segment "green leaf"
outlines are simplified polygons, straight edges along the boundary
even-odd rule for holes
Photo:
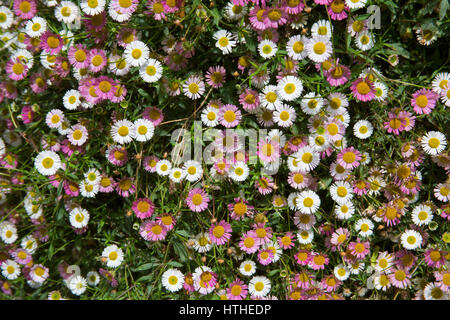
[[[440,4],[439,13],[439,19],[441,20],[446,16],[449,5],[448,0],[441,0]]]
[[[159,265],[159,263],[157,262],[149,262],[151,263],[146,263],[139,266],[137,268],[131,269],[134,272],[142,271],[151,269],[152,268]]]

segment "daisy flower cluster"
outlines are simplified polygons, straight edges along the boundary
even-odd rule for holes
[[[369,0],[227,0],[211,2],[175,0],[9,0],[0,5],[0,298],[76,299],[164,299],[285,300],[408,299],[444,300],[449,299],[450,267],[450,167],[449,140],[450,73],[446,30],[439,29],[447,15],[445,10],[429,10],[434,19],[414,16],[421,1],[411,1],[402,8],[386,3],[379,27],[368,14]]]

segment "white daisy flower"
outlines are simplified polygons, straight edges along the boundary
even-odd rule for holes
[[[90,168],[86,173],[85,171],[84,177],[89,183],[93,184],[97,184],[100,182],[101,178],[100,172],[96,169],[94,168]]]
[[[202,81],[200,77],[193,75],[195,76],[190,76],[183,84],[183,92],[188,98],[193,99],[198,99],[204,94],[205,90],[205,85],[203,81]]]
[[[288,127],[292,126],[292,125],[296,119],[296,113],[294,108],[286,104],[282,104],[278,107],[277,107],[273,113],[273,121],[278,125],[281,127]]]
[[[40,174],[47,176],[53,175],[55,174],[57,170],[61,168],[61,160],[59,156],[56,152],[50,151],[41,151],[36,157],[34,163],[35,168],[37,169]]]
[[[114,20],[118,22],[124,22],[130,19],[132,12],[129,12],[123,13],[120,11],[115,10],[112,5],[113,2],[111,0],[109,3],[108,9],[108,13],[110,17]]]
[[[193,247],[194,249],[195,250],[200,253],[204,253],[209,251],[213,247],[212,242],[208,233],[206,232],[201,232],[195,236]]]
[[[119,120],[115,122],[111,128],[111,136],[114,141],[120,144],[124,144],[129,143],[135,138],[135,135],[136,131],[134,125],[131,121],[124,119],[123,120]]]
[[[100,281],[100,276],[98,272],[94,271],[89,271],[86,275],[87,284],[92,287],[93,287],[97,286]]]
[[[422,147],[426,153],[432,155],[436,155],[442,152],[445,148],[447,144],[446,140],[445,135],[438,131],[428,131],[422,138],[421,143]]]
[[[46,124],[47,124],[49,128],[58,128],[61,126],[64,119],[64,114],[61,110],[57,109],[53,109],[47,113],[46,118]]]
[[[208,106],[205,108],[203,108],[201,115],[201,119],[203,124],[209,127],[214,127],[218,125],[219,121],[218,113],[218,109],[212,106]]]
[[[314,233],[312,228],[305,230],[299,230],[297,233],[297,239],[300,244],[305,245],[312,243],[312,242],[314,238]]]
[[[252,296],[257,297],[264,297],[270,292],[271,286],[270,280],[267,277],[263,276],[254,276],[250,281],[248,287],[249,292]]]
[[[34,254],[34,253],[38,247],[38,243],[36,239],[31,235],[27,235],[29,236],[24,237],[21,242],[21,246],[22,248],[27,250],[30,254]]]
[[[338,203],[340,205],[344,204],[349,201],[353,198],[353,190],[350,184],[346,181],[337,181],[330,186],[330,192],[332,199]]]
[[[289,57],[295,60],[300,60],[304,59],[307,55],[307,52],[305,48],[308,41],[308,37],[301,35],[293,35],[288,41],[286,45],[286,50],[288,54]]]
[[[79,15],[79,9],[77,5],[70,1],[61,1],[57,7],[56,5],[55,12],[55,18],[59,21],[61,21],[65,23],[72,23]]]
[[[274,56],[276,53],[278,49],[276,43],[272,42],[274,41],[269,40],[265,39],[267,40],[262,40],[258,45],[258,51],[262,58],[263,57],[264,59],[268,59]]]
[[[162,64],[158,61],[152,58],[150,58],[141,66],[139,72],[141,77],[145,82],[152,83],[157,81],[161,78],[163,73],[163,69]]]
[[[346,5],[351,9],[359,9],[365,7],[367,0],[345,0]]]
[[[289,75],[284,77],[277,83],[277,91],[280,98],[284,101],[291,101],[297,99],[301,94],[303,90],[303,86],[302,82],[299,78],[294,76]]]
[[[159,161],[158,162],[156,165],[156,171],[158,175],[165,176],[169,175],[172,168],[172,164],[168,160],[164,159]]]
[[[85,278],[79,275],[77,275],[71,277],[68,282],[68,286],[71,291],[74,295],[78,295],[78,296],[82,294],[86,291],[87,286],[87,282]]]
[[[239,20],[247,14],[248,10],[246,6],[234,5],[233,1],[229,1],[224,9],[226,18],[231,21],[235,21]]]
[[[87,210],[86,210],[82,208],[78,207],[73,209],[72,209],[69,214],[69,220],[71,225],[75,228],[79,229],[84,227],[88,224],[90,216]]]
[[[246,180],[249,175],[249,169],[246,163],[242,161],[239,161],[232,165],[232,166],[229,170],[228,174],[231,179],[237,182],[241,182],[245,180]]]
[[[259,94],[259,97],[262,108],[263,107],[270,110],[274,110],[282,105],[282,101],[281,101],[277,91],[277,86],[272,85],[268,85],[263,88],[262,93]]]
[[[432,282],[427,284],[423,290],[423,293],[425,300],[447,300],[448,302],[449,296],[448,292],[443,290],[441,286],[434,282]]]
[[[169,175],[170,180],[176,183],[178,183],[182,181],[184,179],[185,175],[185,171],[184,171],[180,168],[172,168]]]
[[[90,183],[87,181],[84,180],[80,182],[79,186],[80,192],[82,196],[88,198],[92,198],[96,196],[96,195],[99,191],[99,184],[94,184]]]
[[[301,213],[308,214],[314,214],[319,209],[321,202],[320,198],[314,191],[310,190],[305,190],[300,192],[297,198],[296,203],[297,208]]]
[[[296,162],[296,167],[298,167],[298,171],[301,171],[306,173],[311,171],[319,165],[320,161],[320,153],[316,151],[314,147],[308,145],[308,146],[301,147],[300,149],[290,156],[291,157],[295,158]]]
[[[149,55],[149,49],[146,44],[141,41],[136,40],[132,42],[127,45],[124,52],[124,56],[128,64],[132,66],[137,66],[139,67],[143,65],[148,61]]]
[[[338,219],[342,220],[346,220],[350,219],[353,215],[355,211],[355,209],[353,203],[350,201],[347,202],[341,205],[338,205],[335,210],[335,213]]]
[[[394,264],[394,256],[386,251],[382,251],[384,252],[380,252],[377,258],[375,266],[375,271],[380,272],[389,270]]]
[[[374,224],[373,223],[370,219],[364,218],[362,218],[357,221],[356,222],[354,225],[355,230],[357,231],[359,236],[364,237],[368,237],[372,235],[373,233]]]
[[[406,229],[402,234],[400,238],[402,246],[406,249],[409,250],[414,250],[421,247],[423,238],[422,237],[420,233],[414,230]]]
[[[47,29],[47,23],[45,19],[41,17],[37,16],[36,16],[29,20],[28,20],[25,26],[25,31],[28,36],[33,37],[40,37]]]
[[[239,271],[242,275],[247,276],[252,276],[256,271],[256,264],[254,261],[250,260],[246,260],[242,262],[241,263],[239,267]]]
[[[9,29],[12,25],[14,21],[14,17],[13,13],[8,7],[4,6],[0,6],[0,28],[4,30],[5,30]]]
[[[109,57],[108,61],[109,61],[108,65],[108,69],[113,73],[118,76],[122,76],[128,74],[129,71],[131,67],[131,65],[127,63],[126,59],[124,57],[117,55],[113,55]]]
[[[311,38],[308,42],[306,46],[307,53],[309,58],[316,63],[321,63],[329,59],[331,55],[333,50],[331,42],[329,38],[325,36],[317,36]]]
[[[169,269],[163,273],[161,278],[162,284],[164,288],[171,292],[176,292],[182,289],[183,288],[184,280],[184,276],[182,272],[175,268],[170,268],[172,269]]]
[[[429,206],[425,205],[417,205],[413,210],[411,214],[411,217],[414,224],[418,226],[427,225],[431,222],[433,218],[433,214],[431,209]]]
[[[439,94],[443,94],[446,90],[446,89],[450,88],[450,73],[448,72],[439,72],[435,77],[432,82],[432,90]]]
[[[326,38],[331,38],[332,32],[333,32],[333,28],[331,24],[328,20],[319,20],[312,25],[311,29],[311,33],[312,37],[321,36],[328,37]]]
[[[366,30],[364,30],[356,35],[355,40],[356,45],[360,50],[365,51],[370,50],[374,45],[375,41],[373,35],[373,34]]]
[[[63,103],[65,108],[69,110],[74,110],[81,104],[80,97],[81,95],[79,91],[77,90],[71,89],[66,92],[63,97]]]
[[[83,12],[90,16],[96,15],[104,11],[106,2],[105,0],[84,0],[80,2],[80,6]]]
[[[314,148],[317,152],[321,152],[324,151],[329,148],[330,144],[330,142],[326,135],[315,133],[311,134],[308,138],[308,144]]]
[[[106,263],[107,267],[112,268],[117,268],[122,262],[124,258],[124,254],[121,248],[120,248],[116,245],[113,244],[108,246],[104,249],[102,253],[102,257],[106,259]]]
[[[183,171],[185,172],[185,179],[191,182],[195,182],[201,178],[203,173],[203,169],[200,163],[196,161],[192,160],[188,160],[190,161],[186,161],[183,167]]]
[[[309,115],[314,115],[319,113],[324,104],[324,99],[320,97],[315,93],[313,92],[309,92],[311,93],[308,93],[302,98],[301,103],[301,108],[303,112]]]
[[[0,237],[4,243],[9,244],[10,244],[14,243],[17,239],[18,238],[17,229],[14,224],[6,221],[0,224]]]
[[[148,141],[153,137],[154,133],[154,125],[150,120],[143,118],[139,118],[141,119],[137,119],[134,123],[134,127],[135,131],[134,136],[135,140],[138,141],[143,142]]]
[[[225,30],[219,30],[213,34],[213,37],[216,41],[215,46],[221,50],[223,54],[227,54],[231,53],[233,47],[235,47],[237,42],[236,41],[234,36],[229,32]]]
[[[365,139],[369,138],[372,135],[373,131],[373,127],[372,125],[369,121],[365,120],[360,120],[355,123],[353,130],[354,134],[357,138],[361,139]]]
[[[341,281],[344,281],[348,279],[351,273],[349,269],[345,266],[343,264],[339,264],[334,267],[333,272],[336,278]]]
[[[9,280],[14,280],[18,278],[20,274],[20,268],[19,264],[12,260],[8,259],[1,264],[2,275]]]
[[[379,81],[375,81],[374,83],[375,93],[375,100],[382,102],[383,101],[387,98],[388,94],[388,87],[383,83]]]

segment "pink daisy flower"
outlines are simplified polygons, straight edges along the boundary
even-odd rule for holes
[[[42,283],[48,278],[49,274],[49,269],[43,265],[41,264],[35,264],[31,267],[29,275],[31,279],[32,280],[36,282]]]
[[[167,234],[167,230],[166,229],[160,222],[156,221],[149,221],[147,220],[141,224],[139,232],[142,237],[147,241],[157,241],[164,240]]]
[[[84,126],[80,124],[76,124],[69,129],[67,133],[67,137],[71,144],[77,146],[81,146],[87,141],[88,137],[88,132],[85,126]]]
[[[184,278],[183,289],[187,291],[188,292],[193,292],[195,291],[193,277],[192,273],[187,273]]]
[[[342,283],[342,282],[337,279],[333,274],[332,274],[325,277],[321,280],[320,285],[326,292],[331,292],[335,291],[339,288]]]
[[[125,98],[127,93],[127,90],[125,86],[121,84],[117,84],[113,87],[115,87],[115,93],[110,97],[110,101],[114,103],[119,103],[126,99]]]
[[[413,107],[414,111],[418,114],[429,114],[435,108],[438,97],[439,97],[438,94],[431,90],[427,89],[421,89],[417,91],[412,95],[411,104]]]
[[[256,234],[255,231],[251,230],[242,235],[240,239],[239,246],[240,249],[245,252],[249,254],[255,253],[259,248],[259,243],[260,243]]]
[[[284,236],[280,237],[282,236],[277,237],[277,240],[280,247],[285,250],[294,247],[295,243],[295,235],[291,232],[286,232]]]
[[[405,249],[404,249],[395,253],[395,263],[400,269],[404,269],[408,270],[412,268],[415,264],[417,260],[417,257],[411,252]]]
[[[259,245],[262,245],[268,242],[269,242],[272,237],[272,231],[271,227],[267,227],[266,228],[265,223],[261,222],[257,223],[252,226],[254,231],[256,235],[256,239]]]
[[[205,76],[206,82],[206,83],[214,88],[218,88],[223,87],[223,83],[225,82],[226,69],[222,66],[213,66],[215,67],[210,67],[207,71]]]
[[[83,148],[80,146],[75,145],[71,143],[68,139],[64,139],[61,143],[61,151],[65,154],[70,157],[75,151],[79,151],[77,152],[81,153],[83,152]]]
[[[350,233],[347,228],[338,228],[337,230],[333,232],[331,236],[330,243],[336,247],[336,249],[340,250],[344,244],[349,238],[350,240]]]
[[[163,0],[162,3],[164,7],[164,11],[167,13],[174,13],[178,11],[179,9],[179,2],[175,0]]]
[[[162,213],[156,217],[156,221],[160,222],[166,229],[168,231],[172,230],[175,226],[176,225],[176,221],[174,217],[169,213]]]
[[[334,0],[314,0],[315,3],[321,5],[328,5]]]
[[[227,128],[233,128],[237,126],[240,122],[242,115],[241,117],[241,112],[235,105],[231,104],[226,104],[219,109],[219,111],[218,115],[220,119],[220,123]]]
[[[70,64],[67,58],[62,56],[58,56],[57,58],[56,56],[55,64],[53,70],[54,70],[54,74],[60,76],[58,77],[64,78],[68,76],[70,72]]]
[[[28,20],[33,18],[36,15],[37,11],[37,5],[35,1],[33,0],[14,0],[13,8],[15,15],[24,20]]]
[[[437,283],[443,291],[444,289],[447,293],[450,287],[450,270],[442,270],[440,271],[436,271],[433,273]]]
[[[138,0],[125,1],[115,0],[110,1],[110,5],[115,11],[119,11],[123,14],[131,14],[137,9],[139,2]]]
[[[162,0],[147,0],[146,6],[149,10],[144,12],[147,14],[151,16],[156,20],[164,20],[167,18],[166,17]]]
[[[297,172],[290,172],[288,176],[288,182],[290,186],[298,190],[300,190],[308,187],[311,177],[306,173],[299,171]]]
[[[404,111],[400,111],[398,114],[398,119],[402,122],[405,131],[411,131],[414,126],[416,117],[411,114],[410,112]]]
[[[155,107],[146,107],[143,112],[142,115],[142,117],[148,120],[152,121],[152,122],[155,127],[157,126],[163,121],[164,117],[163,113],[159,108]]]
[[[260,176],[255,182],[255,188],[257,189],[260,194],[265,195],[270,194],[273,190],[274,185],[273,178],[269,176],[268,177],[264,176]]]
[[[388,121],[384,122],[384,127],[388,132],[389,133],[394,133],[395,135],[399,135],[400,133],[401,132],[405,130],[404,122],[393,112],[389,112],[388,117]]]
[[[359,161],[363,158],[361,154],[358,150],[353,147],[349,147],[342,150],[340,152],[337,156],[337,163],[344,168],[352,170],[360,165]]]
[[[280,148],[279,144],[275,141],[269,141],[265,139],[259,140],[257,154],[261,161],[266,162],[273,162],[279,159],[280,157]]]
[[[89,60],[88,59],[89,52],[85,45],[83,44],[77,44],[75,45],[70,47],[68,51],[68,57],[69,61],[74,67],[78,69],[87,68],[89,64]]]
[[[367,78],[366,79],[362,78],[358,78],[353,82],[351,86],[351,90],[353,95],[357,100],[365,102],[373,100],[375,97],[375,93],[376,91],[373,82],[371,81]]]
[[[229,210],[231,215],[230,217],[235,220],[240,220],[242,219],[246,216],[252,216],[254,211],[254,207],[248,204],[248,201],[242,198],[238,197],[239,198],[234,198],[234,203],[231,203],[227,205],[228,210]]]
[[[77,183],[71,181],[65,180],[63,182],[63,187],[66,194],[67,195],[71,197],[77,197],[80,193],[79,187]]]
[[[411,285],[410,276],[409,272],[405,269],[398,268],[394,268],[390,274],[388,275],[390,282],[393,286],[397,288],[404,289],[410,286]]]
[[[239,96],[239,102],[245,110],[250,111],[252,111],[258,108],[260,104],[258,92],[254,90],[246,88],[243,93]]]
[[[106,157],[111,164],[118,166],[122,166],[126,164],[128,160],[128,153],[125,147],[124,146],[116,145],[111,145],[107,150],[105,154]]]
[[[99,192],[108,193],[110,193],[114,191],[116,187],[117,183],[113,178],[106,175],[107,174],[102,174],[101,177],[99,185]]]
[[[94,48],[89,51],[87,61],[88,59],[89,64],[88,66],[89,70],[95,73],[100,71],[105,67],[107,63],[107,59],[105,51],[101,49],[98,49]]]
[[[360,181],[355,181],[353,184],[353,192],[360,196],[367,194],[370,189],[370,182],[367,182],[363,180],[358,180]]]
[[[333,0],[327,8],[329,14],[331,19],[333,20],[337,20],[339,21],[347,18],[347,12],[349,9],[346,4],[344,0]]]
[[[97,84],[96,83],[95,91],[97,95],[99,98],[107,100],[111,99],[114,95],[116,91],[116,87],[115,86],[117,85],[116,81],[106,76],[101,76],[95,80]]]
[[[116,191],[120,196],[124,197],[128,197],[133,194],[135,193],[136,189],[132,179],[133,178],[125,177],[118,182],[116,187]]]
[[[263,30],[267,28],[267,25],[265,24],[265,20],[264,18],[266,10],[264,6],[264,8],[262,8],[258,5],[253,7],[253,8],[249,13],[249,20],[251,25],[253,29],[258,30]]]
[[[324,270],[326,265],[329,263],[329,259],[327,255],[326,254],[318,253],[311,253],[311,258],[308,265],[314,270]]]
[[[446,257],[447,253],[438,249],[430,248],[424,253],[424,257],[425,261],[429,267],[434,268],[439,268],[444,265],[445,265],[446,261]]]
[[[21,111],[21,115],[22,121],[24,124],[28,124],[32,122],[33,122],[34,117],[34,113],[31,106],[24,106]]]
[[[208,204],[210,200],[207,193],[202,189],[198,188],[194,188],[189,191],[188,197],[186,199],[186,203],[190,210],[194,211],[195,212],[201,212],[207,209],[208,205]]]
[[[338,61],[337,60],[336,64],[327,71],[324,72],[324,76],[325,75],[327,80],[330,84],[332,86],[339,86],[344,84],[348,81],[351,76],[351,72],[349,68],[347,66],[343,65],[339,65]]]
[[[231,235],[232,229],[230,224],[223,220],[219,222],[219,223],[211,225],[210,229],[209,230],[209,235],[212,243],[219,245],[226,244],[224,243],[228,242],[231,237]]]
[[[145,219],[150,217],[154,214],[155,207],[153,203],[150,199],[146,198],[140,198],[133,202],[132,207],[133,212],[135,213],[137,217],[141,219]]]
[[[217,274],[214,272],[209,268],[205,266],[201,266],[196,268],[193,275],[194,285],[195,290],[202,294],[206,294],[211,293],[214,289],[217,282]]]
[[[55,34],[50,31],[46,31],[40,38],[41,39],[40,46],[42,50],[51,55],[57,55],[61,50],[65,41],[62,38],[59,34]]]
[[[285,0],[283,1],[283,5],[284,9],[288,14],[294,15],[299,13],[303,11],[304,7],[305,6],[303,1],[297,0],[299,1]]]
[[[40,93],[44,92],[47,88],[48,86],[44,74],[40,72],[36,73],[35,73],[29,77],[29,85],[30,85],[33,92],[37,94]]]
[[[248,286],[241,280],[237,278],[236,279],[236,280],[230,283],[230,284],[226,291],[227,292],[227,296],[229,300],[243,300],[247,297],[248,291]]]
[[[115,278],[113,274],[107,270],[102,268],[100,268],[99,271],[100,275],[102,275],[108,282],[111,286],[112,288],[116,288],[118,286],[118,282]]]
[[[258,255],[257,253],[258,261],[258,262],[262,264],[262,265],[266,265],[270,264],[273,260],[274,256],[273,251],[269,249],[264,249],[266,250],[259,250]]]
[[[32,256],[27,250],[22,248],[18,248],[12,252],[12,256],[16,262],[22,265],[26,265],[32,260]]]
[[[346,249],[350,250],[351,254],[355,256],[360,259],[364,259],[370,252],[370,243],[369,241],[361,242],[359,240],[356,242],[350,242],[348,248]]]
[[[286,24],[288,16],[283,7],[279,6],[277,7],[270,7],[265,10],[263,17],[263,21],[266,27],[265,29],[270,28],[277,28],[285,24]]]
[[[156,172],[156,166],[159,160],[159,158],[153,155],[151,156],[146,156],[143,161],[143,166],[145,171],[153,173]]]
[[[103,31],[106,25],[107,19],[106,11],[102,11],[102,12],[96,15],[84,15],[83,20],[87,30],[93,33],[98,33]],[[101,37],[101,34],[97,34],[100,35]],[[102,34],[105,35],[105,33]]]
[[[294,280],[293,285],[294,283],[296,287],[303,289],[307,289],[314,285],[315,281],[315,275],[312,273],[306,270],[302,270],[294,276]]]
[[[19,58],[15,58],[17,59],[10,59],[6,64],[6,72],[8,76],[11,80],[18,81],[24,79],[27,75],[28,69],[27,65],[22,63]]]
[[[268,28],[264,30],[259,30],[257,31],[258,37],[257,36],[258,41],[269,40],[270,40],[275,43],[278,42],[279,38],[279,34],[277,30],[272,28]]]

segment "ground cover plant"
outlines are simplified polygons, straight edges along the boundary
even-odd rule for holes
[[[336,0],[233,0],[229,1],[181,0],[13,0],[0,0],[0,298],[5,299],[258,299],[448,299],[450,282],[449,260],[450,178],[449,131],[450,82],[448,1]]]

